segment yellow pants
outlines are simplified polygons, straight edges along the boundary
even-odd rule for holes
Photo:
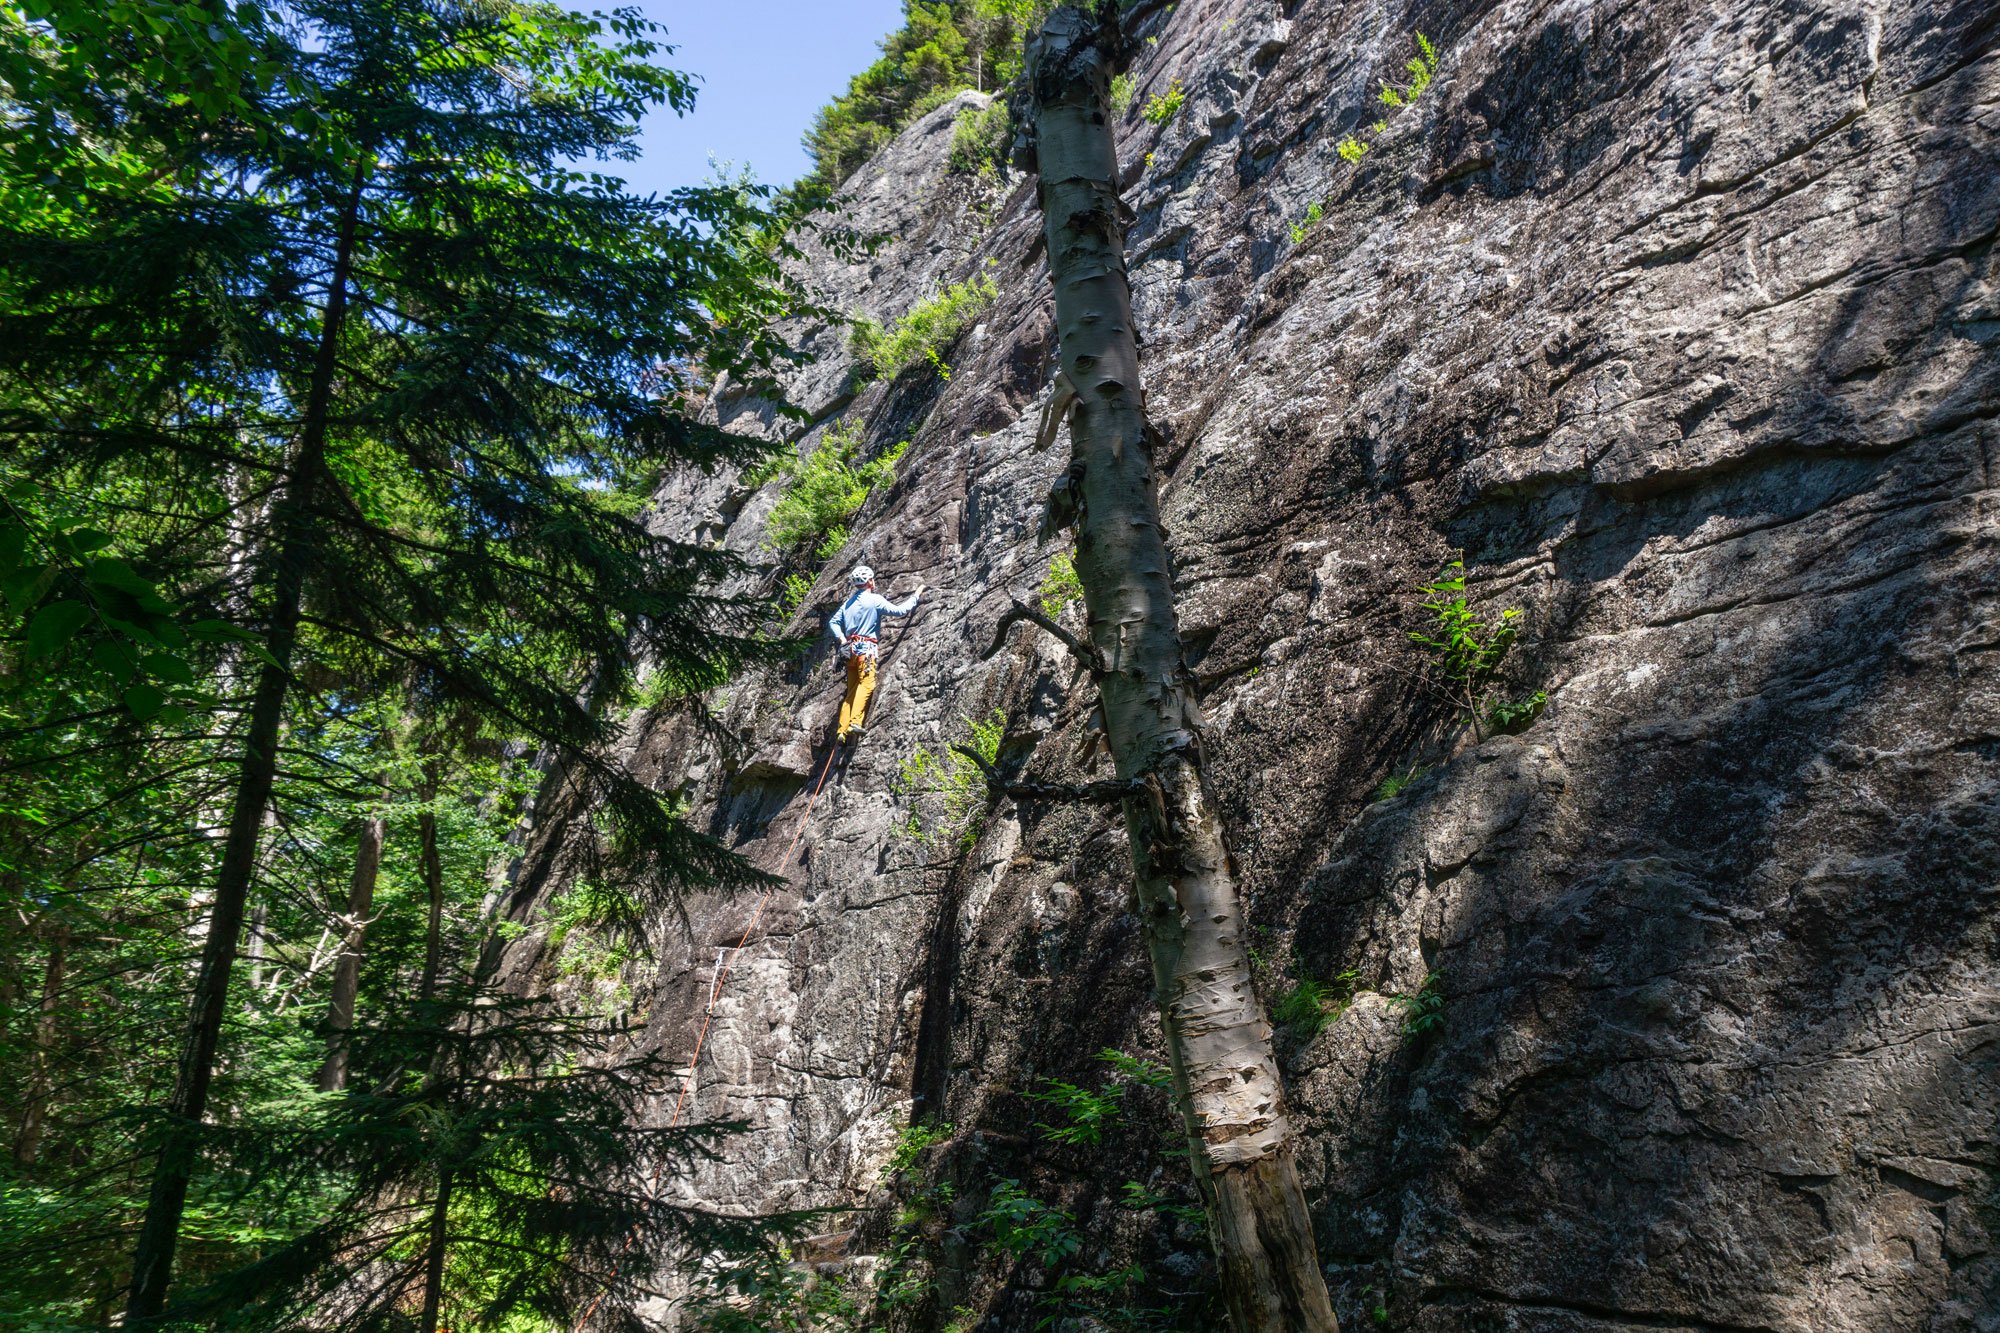
[[[873,655],[856,654],[846,657],[846,692],[840,709],[836,736],[844,740],[850,728],[859,728],[863,726],[867,706],[876,684],[876,663]]]

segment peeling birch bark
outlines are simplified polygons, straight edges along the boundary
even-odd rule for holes
[[[1289,1140],[1286,1107],[1266,1017],[1253,989],[1239,889],[1219,818],[1202,773],[1199,705],[1183,657],[1143,398],[1123,250],[1123,216],[1108,105],[1112,35],[1081,11],[1057,9],[1027,47],[1038,189],[1055,301],[1062,371],[1069,383],[1078,573],[1084,588],[1091,643],[1101,657],[1100,691],[1105,727],[1120,779],[1144,788],[1123,801],[1139,911],[1152,961],[1163,1028],[1231,1318],[1237,1333],[1330,1333],[1337,1330]]]

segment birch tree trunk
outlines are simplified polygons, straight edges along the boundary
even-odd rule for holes
[[[1182,656],[1168,551],[1159,520],[1157,484],[1140,384],[1108,105],[1112,34],[1075,8],[1056,9],[1027,47],[1035,154],[1063,369],[1073,387],[1071,492],[1076,515],[1076,565],[1084,590],[1107,736],[1120,778],[1143,782],[1143,793],[1123,802],[1138,906],[1152,963],[1161,1019],[1227,1304],[1237,1333],[1333,1333],[1336,1326],[1290,1144],[1285,1102],[1264,1013],[1253,988],[1235,868],[1202,769],[1199,704]]]

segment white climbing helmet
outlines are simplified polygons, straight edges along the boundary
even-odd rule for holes
[[[856,587],[864,587],[875,579],[875,574],[871,567],[864,564],[855,566],[850,575],[850,582]]]

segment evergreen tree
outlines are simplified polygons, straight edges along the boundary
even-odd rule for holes
[[[772,318],[799,306],[777,265],[792,253],[758,190],[735,185],[639,200],[591,164],[630,156],[639,115],[691,103],[689,80],[656,65],[657,32],[629,10],[593,19],[518,0],[312,0],[283,9],[119,2],[0,10],[0,77],[19,137],[0,164],[0,424],[9,510],[0,530],[9,616],[0,865],[10,918],[7,1039],[31,1074],[7,1093],[20,1120],[15,1156],[41,1165],[9,1187],[10,1224],[46,1238],[87,1214],[94,1232],[67,1257],[41,1245],[31,1278],[88,1318],[108,1314],[102,1255],[133,1171],[149,1176],[126,1306],[128,1328],[163,1317],[177,1249],[192,1216],[203,1275],[228,1269],[243,1246],[279,1246],[301,1282],[299,1235],[334,1236],[313,1219],[341,1201],[478,1193],[479,1172],[438,1145],[384,1157],[308,1155],[317,1184],[274,1195],[243,1155],[293,1123],[334,1142],[364,1143],[373,1097],[545,1126],[554,1122],[447,1091],[547,1058],[468,983],[444,977],[437,791],[417,824],[427,903],[420,1004],[398,1021],[446,1046],[436,1066],[390,1078],[356,1046],[348,1138],[298,1106],[322,1039],[250,1001],[237,959],[255,899],[252,965],[315,993],[329,952],[275,959],[271,913],[320,922],[389,759],[380,714],[472,719],[483,736],[560,757],[562,777],[603,811],[602,871],[656,904],[681,884],[742,885],[753,873],[601,756],[637,658],[689,695],[767,649],[751,607],[710,591],[736,567],[726,553],[659,540],[630,500],[663,465],[748,463],[761,449],[695,420],[691,375],[725,373],[774,397]],[[76,1123],[123,1118],[136,1095],[162,1103],[135,1155],[106,1127],[54,1191],[45,1128],[52,1096]],[[53,1090],[45,1071],[63,1042],[111,1044],[137,1033],[129,1084]],[[128,1011],[68,1024],[17,1021],[32,986],[131,996]],[[634,1217],[608,1205],[548,1215],[585,1256],[591,1225],[623,1229]],[[72,942],[83,918],[115,940],[98,976],[79,980]],[[266,1083],[221,1061],[226,1041],[264,1043]],[[216,1238],[213,1220],[252,1195],[267,1222]],[[547,1108],[545,1076],[524,1074],[523,1097]],[[531,1150],[520,1179],[557,1177]],[[357,1010],[355,1032],[390,1030]]]

